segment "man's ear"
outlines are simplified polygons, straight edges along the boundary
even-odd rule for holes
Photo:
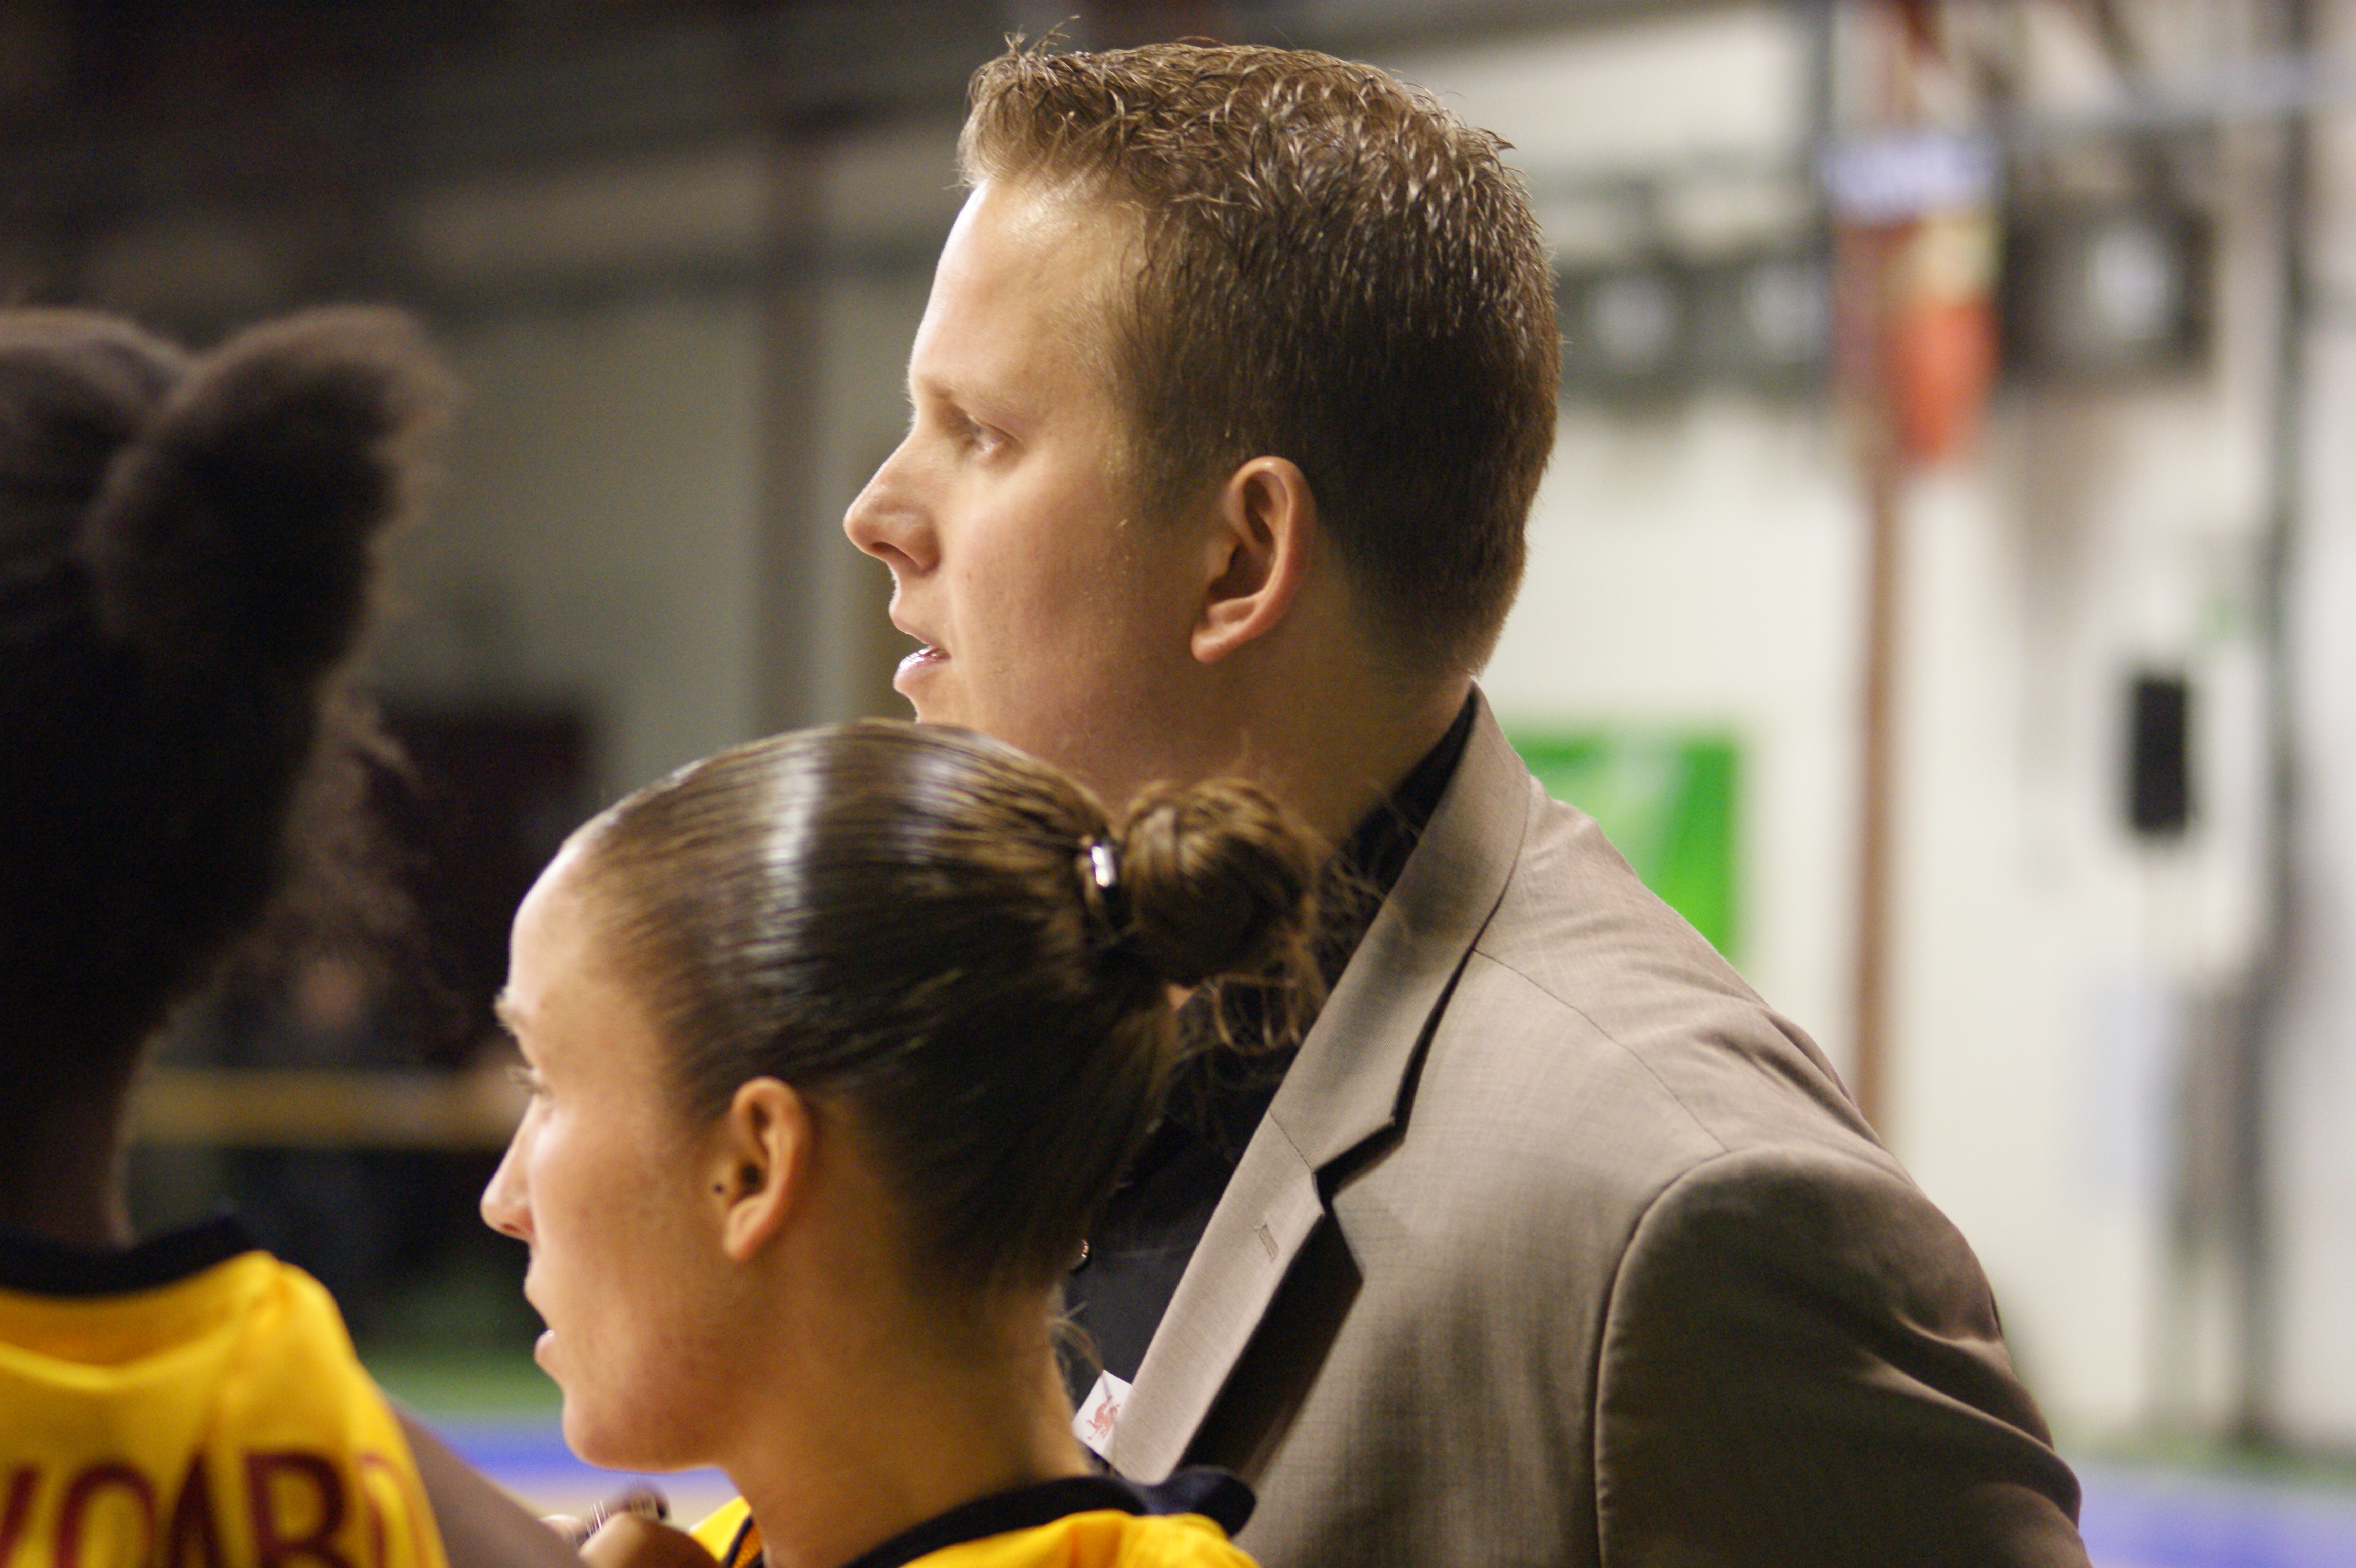
[[[776,1078],[763,1077],[742,1083],[720,1121],[707,1170],[708,1196],[719,1217],[723,1251],[733,1262],[747,1262],[773,1240],[784,1226],[807,1180],[816,1122],[806,1100]]]
[[[1239,466],[1220,487],[1208,542],[1209,588],[1190,644],[1195,659],[1212,664],[1273,630],[1290,611],[1306,580],[1316,542],[1318,520],[1315,496],[1300,467],[1286,458],[1261,455]]]

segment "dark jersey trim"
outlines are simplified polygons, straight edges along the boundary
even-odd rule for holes
[[[1248,1520],[1255,1499],[1244,1482],[1222,1471],[1198,1466],[1179,1471],[1160,1486],[1148,1486],[1107,1473],[1064,1478],[987,1496],[941,1514],[860,1555],[844,1568],[899,1568],[949,1547],[1008,1532],[1044,1526],[1072,1514],[1108,1509],[1137,1515],[1199,1514],[1211,1519],[1231,1536]],[[723,1568],[733,1568],[752,1526],[749,1517],[720,1560]],[[745,1568],[761,1568],[757,1558]]]
[[[171,1285],[257,1247],[241,1222],[232,1215],[223,1214],[185,1228],[165,1232],[125,1250],[102,1251],[80,1248],[0,1229],[0,1288],[33,1294],[76,1298],[119,1294]]]

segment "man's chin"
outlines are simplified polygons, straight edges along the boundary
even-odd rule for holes
[[[909,704],[913,722],[932,725],[953,725],[977,728],[945,682],[930,677],[936,672],[930,669],[912,674],[906,671],[894,682],[894,689]]]

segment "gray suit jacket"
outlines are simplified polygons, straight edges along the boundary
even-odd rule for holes
[[[1587,816],[1546,798],[1483,709],[1448,794],[1291,1068],[1214,1215],[1121,1409],[1110,1456],[1120,1470],[1156,1481],[1182,1462],[1224,1464],[1254,1481],[1262,1501],[1241,1541],[1270,1568],[1467,1564],[2082,1564],[2075,1484],[2009,1367],[1988,1290],[1968,1247],[1865,1126],[1815,1045],[1760,1000],[1695,932],[1644,888]]]

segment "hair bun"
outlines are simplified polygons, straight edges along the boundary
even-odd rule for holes
[[[407,317],[388,309],[317,309],[241,334],[197,362],[146,429],[119,456],[93,510],[87,542],[102,627],[158,664],[179,667],[273,665],[295,675],[333,662],[348,647],[367,608],[373,538],[413,504],[419,446],[453,402],[453,385]]]
[[[1150,786],[1133,803],[1119,833],[1132,944],[1139,956],[1167,982],[1189,988],[1220,977],[1281,980],[1315,972],[1307,957],[1313,891],[1322,854],[1312,835],[1265,789],[1241,779],[1218,779],[1189,785]]]

